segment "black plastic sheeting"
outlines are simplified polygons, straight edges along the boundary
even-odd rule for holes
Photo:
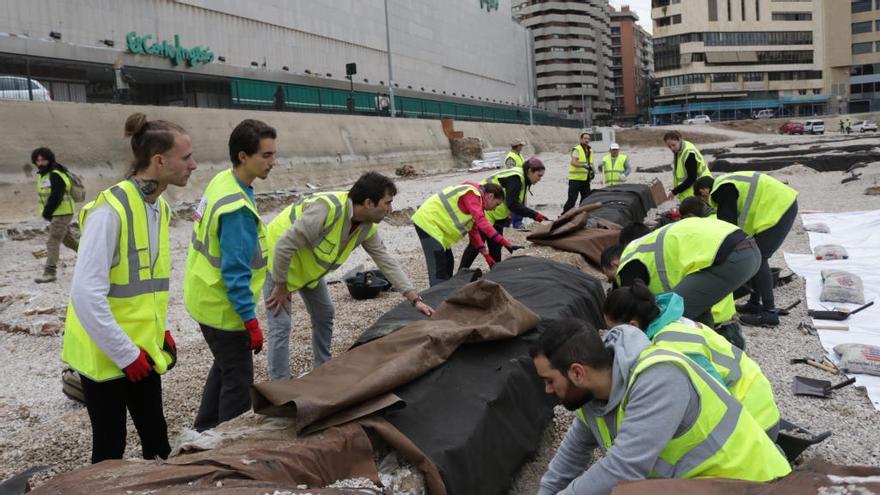
[[[384,412],[385,418],[411,439],[439,467],[449,494],[506,494],[518,469],[537,451],[543,432],[553,416],[554,398],[544,393],[544,383],[537,377],[528,353],[529,344],[540,334],[540,323],[537,329],[518,338],[495,342],[464,345],[456,351],[444,365],[395,391],[405,402],[405,408]],[[544,259],[521,256],[506,259],[483,277],[501,285],[515,298],[537,313],[543,321],[569,317],[579,318],[599,329],[604,326],[601,308],[605,295],[601,282],[571,266]],[[419,319],[401,303],[364,332],[358,342],[363,343],[400,328],[405,320]],[[455,290],[471,281],[473,272],[463,274],[421,293],[429,304],[436,304]]]
[[[611,221],[625,227],[635,222],[642,222],[650,209],[656,206],[651,195],[650,186],[639,184],[623,184],[600,189],[592,190],[581,202],[580,206],[595,203],[602,203],[602,207],[590,212],[591,217],[596,217]]]

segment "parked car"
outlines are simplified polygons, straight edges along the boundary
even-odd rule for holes
[[[753,115],[753,119],[768,119],[773,118],[775,117],[775,113],[773,110],[769,109],[764,109],[759,111]]]
[[[684,121],[685,124],[699,124],[710,123],[711,121],[710,117],[704,114],[702,115],[697,115]]]
[[[858,121],[852,125],[852,131],[861,133],[868,132],[877,132],[878,127],[876,122],[872,121]]]
[[[633,129],[640,129],[650,127],[646,124],[642,123],[638,123],[633,126]]]
[[[797,134],[804,135],[804,124],[797,122],[787,122],[778,129],[781,134]]]
[[[17,100],[30,100],[28,88],[28,78],[17,76],[0,76],[0,99]],[[34,79],[30,79],[30,87],[34,101],[51,101],[51,93],[40,83]]]
[[[825,124],[823,120],[807,120],[804,124],[804,132],[812,134],[824,134],[825,130]]]

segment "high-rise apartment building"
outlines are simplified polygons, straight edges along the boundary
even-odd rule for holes
[[[611,119],[630,122],[646,121],[648,117],[649,81],[653,73],[653,48],[651,35],[638,24],[638,15],[627,6],[622,6],[620,10],[609,7],[611,25],[612,73],[615,93]]]
[[[614,100],[614,83],[612,77],[612,60],[610,16],[608,10],[608,0],[589,0],[567,1],[528,0],[514,7],[514,14],[518,16],[522,24],[530,30],[533,37],[535,68],[535,85],[538,105],[548,109],[565,112],[584,119],[589,125],[594,120],[609,119]]]
[[[849,7],[849,23],[841,28],[849,33],[849,46],[844,42],[840,44],[838,57],[833,59],[833,66],[849,70],[848,84],[841,84],[841,95],[844,90],[849,92],[838,103],[838,108],[845,108],[851,112],[880,111],[880,1],[864,0],[852,0]]]
[[[850,3],[831,0],[652,0],[655,74],[662,86],[651,112],[659,122],[677,121],[691,114],[706,114],[717,120],[749,117],[759,110],[771,109],[782,115],[812,115],[839,111],[846,102],[850,60]],[[853,53],[865,47],[852,44]],[[852,3],[866,5],[874,2],[866,1]]]

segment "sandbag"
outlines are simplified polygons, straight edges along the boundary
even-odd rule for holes
[[[823,283],[822,291],[820,297],[820,301],[827,302],[836,302],[857,304],[861,305],[865,303],[863,283],[860,277],[856,275],[842,270],[834,269],[826,269],[821,272]]]
[[[830,229],[827,224],[823,223],[813,223],[804,225],[804,230],[809,232],[826,233],[830,233]]]
[[[818,245],[814,249],[814,255],[817,260],[831,260],[848,259],[848,253],[844,246],[832,244]]]
[[[834,351],[841,356],[839,368],[845,373],[866,374],[880,376],[880,347],[862,344],[848,343],[846,344],[840,344],[834,347]]]

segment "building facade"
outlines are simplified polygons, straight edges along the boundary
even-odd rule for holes
[[[514,7],[514,13],[532,34],[534,50],[536,97],[539,105],[553,111],[565,112],[591,125],[594,120],[609,120],[614,102],[614,87],[612,67],[611,31],[608,0],[582,0],[578,1],[552,0],[529,0]]]
[[[843,2],[811,0],[652,0],[655,75],[662,84],[651,112],[658,122],[676,122],[694,114],[706,114],[715,120],[747,118],[764,109],[772,109],[777,115],[806,116],[836,112],[845,107],[849,69],[849,4]]]
[[[880,2],[867,0],[852,0],[850,6],[850,16],[848,28],[850,35],[850,45],[841,50],[840,58],[837,66],[841,68],[849,68],[849,81],[845,88],[848,92],[844,101],[839,101],[839,108],[845,107],[849,112],[859,112],[880,111]]]
[[[653,47],[651,35],[638,24],[638,15],[627,6],[622,6],[620,10],[609,7],[611,26],[612,69],[615,97],[611,113],[615,121],[630,122],[647,122],[649,105],[649,81],[653,74]]]
[[[374,108],[389,84],[385,0],[340,0],[328,3],[305,0],[88,0],[7,0],[0,4],[0,73],[31,76],[51,89],[55,100],[102,102],[125,101],[144,104],[220,107],[309,101],[303,105],[346,108],[345,93],[352,88],[370,98],[356,98],[357,109]],[[529,33],[510,16],[510,0],[453,0],[429,3],[387,0],[394,89],[396,94],[433,101],[465,102],[479,115],[481,106],[528,113],[530,68],[527,48]],[[343,95],[341,104],[337,94],[315,94],[310,87],[335,88]],[[346,63],[356,63],[356,74],[347,80]],[[408,110],[418,114],[427,104]]]

